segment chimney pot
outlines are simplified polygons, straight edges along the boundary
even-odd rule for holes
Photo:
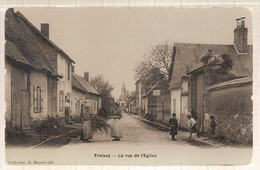
[[[247,36],[248,30],[245,26],[245,17],[243,17],[239,19],[236,19],[237,23],[237,26],[234,31],[234,44],[236,48],[239,53],[246,53],[247,51],[247,41],[248,37]]]
[[[42,34],[48,38],[49,38],[49,24],[47,23],[42,23],[41,26],[41,30]]]
[[[85,80],[89,82],[89,72],[84,72],[84,76]]]
[[[242,20],[241,23],[241,27],[245,27],[245,20]]]
[[[14,12],[14,8],[10,8],[8,9],[12,12]]]

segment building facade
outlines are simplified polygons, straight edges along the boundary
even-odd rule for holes
[[[82,110],[81,111],[82,104],[89,107],[90,111],[93,115],[97,115],[99,114],[99,110],[101,107],[101,96],[94,88],[90,83],[89,80],[89,74],[90,73],[86,72],[84,73],[84,77],[82,77],[74,73],[72,75],[72,117],[75,118],[81,118],[81,114]]]
[[[49,110],[55,110],[56,106],[52,99],[53,92],[56,92],[56,83],[61,77],[48,59],[44,52],[40,47],[34,37],[36,33],[30,31],[26,22],[21,14],[12,10],[14,9],[9,9],[6,13],[5,28],[6,32],[5,36],[6,41],[5,48],[5,68],[6,72],[5,77],[5,87],[6,95],[5,93],[6,107],[6,125],[8,131],[21,132],[30,130],[32,126],[36,126],[41,122],[50,116]]]
[[[56,85],[55,91],[51,91],[49,92],[53,94],[56,93],[55,95],[49,97],[49,101],[50,99],[55,106],[56,104],[56,108],[55,110],[49,109],[49,117],[53,117],[64,118],[65,116],[65,106],[67,106],[71,107],[71,101],[72,85],[71,76],[72,78],[71,72],[72,74],[72,67],[75,62],[61,49],[54,43],[50,40],[49,35],[49,24],[47,23],[42,23],[41,26],[41,30],[39,30],[25,17],[19,12],[17,12],[17,14],[26,25],[28,29],[31,33],[33,35],[33,39],[37,42],[37,44],[41,50],[42,50],[57,72],[58,74],[62,76],[62,78],[57,81],[56,84],[52,84],[49,81],[49,85],[54,86]]]
[[[238,24],[234,31],[234,44],[228,45],[204,44],[179,43],[175,43],[173,52],[170,78],[171,100],[171,113],[176,113],[180,123],[181,127],[187,128],[187,123],[185,123],[187,112],[189,115],[192,109],[196,110],[198,117],[198,122],[201,132],[204,132],[205,122],[205,116],[206,112],[205,107],[206,103],[205,96],[207,93],[207,88],[209,87],[206,83],[206,76],[204,73],[204,65],[201,61],[202,56],[209,51],[213,51],[216,56],[220,56],[224,54],[228,54],[233,62],[233,66],[229,73],[233,74],[237,78],[252,76],[252,46],[247,44],[247,37],[244,36],[247,35],[247,28],[245,28],[245,21],[243,20],[237,23]],[[243,47],[241,44],[240,40],[243,40]],[[189,74],[188,80],[186,79]],[[187,90],[188,92],[188,98],[187,95]]]

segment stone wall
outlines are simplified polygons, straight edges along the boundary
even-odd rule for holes
[[[170,111],[170,94],[166,94],[166,95],[161,96],[157,98],[157,113],[156,120],[167,124],[169,123],[169,119],[171,118]]]
[[[253,113],[252,115],[253,107],[253,103],[251,99],[252,95],[252,82],[247,83],[239,85],[238,83],[236,86],[221,88],[223,89],[214,89],[209,91],[207,99],[208,101],[208,113],[205,113],[205,133],[209,130],[210,121],[209,117],[212,115],[215,116],[216,124],[217,124],[216,129],[216,136],[225,136],[225,138],[231,141],[241,143],[245,143],[249,144],[252,143],[253,137]]]

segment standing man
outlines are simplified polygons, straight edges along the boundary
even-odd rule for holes
[[[199,133],[196,127],[197,123],[195,119],[193,119],[191,115],[189,115],[187,116],[188,120],[188,124],[190,128],[190,137],[187,139],[191,139],[192,135],[192,133],[195,133],[196,132],[198,137],[199,137]]]

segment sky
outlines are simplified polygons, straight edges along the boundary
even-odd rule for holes
[[[213,44],[233,44],[233,36],[236,25],[235,18],[246,17],[246,26],[248,29],[248,44],[252,44],[252,14],[250,9],[246,8],[151,8],[103,7],[90,7],[68,8],[45,8],[16,8],[39,29],[41,23],[50,23],[50,39],[71,57],[76,62],[75,67],[75,72],[83,77],[84,72],[89,72],[91,78],[100,74],[115,88],[112,93],[117,101],[120,94],[123,82],[124,82],[127,90],[131,91],[135,90],[134,68],[143,57],[151,52],[151,46],[156,44],[168,42],[172,44],[175,42],[192,43]]]

